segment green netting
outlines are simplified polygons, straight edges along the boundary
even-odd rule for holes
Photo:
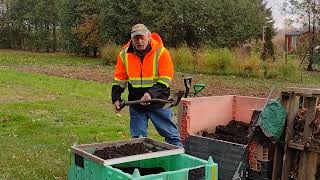
[[[267,137],[270,137],[275,140],[279,140],[282,135],[284,129],[286,117],[286,111],[282,104],[281,103],[279,97],[278,99],[268,104],[262,113],[259,118],[258,124],[261,128],[264,133]]]

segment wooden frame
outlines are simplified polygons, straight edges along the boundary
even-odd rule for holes
[[[134,161],[139,160],[154,158],[172,155],[180,154],[184,153],[184,149],[173,145],[155,140],[151,138],[134,138],[136,139],[126,140],[116,141],[100,143],[89,144],[77,145],[71,147],[71,149],[73,153],[85,158],[89,159],[97,163],[105,166],[122,163]],[[154,152],[148,153],[117,158],[105,160],[91,154],[90,151],[96,150],[98,149],[102,149],[106,147],[116,146],[120,146],[126,144],[133,144],[136,143],[144,143],[152,145],[157,147],[169,149],[164,151]]]

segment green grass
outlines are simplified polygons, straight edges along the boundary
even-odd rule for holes
[[[83,57],[77,57],[70,55],[69,55],[62,53],[39,53],[24,51],[2,50],[0,48],[0,65],[4,66],[17,65],[55,65],[53,64],[66,65],[79,66],[84,65],[88,66],[89,65],[93,66],[95,65],[99,65],[103,63],[103,60],[99,59]]]
[[[110,95],[111,85],[93,82],[61,78],[35,74],[23,73],[10,69],[1,68],[0,73],[0,144],[1,149],[0,158],[0,179],[53,179],[56,177],[66,178],[69,161],[69,147],[75,143],[78,144],[100,142],[113,140],[126,139],[130,138],[129,133],[129,117],[126,109],[121,113],[123,116],[119,117],[113,112],[113,108],[110,102]],[[158,138],[156,132],[151,128],[150,136]]]

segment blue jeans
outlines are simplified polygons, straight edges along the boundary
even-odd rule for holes
[[[166,139],[164,140],[168,143],[181,147],[183,146],[180,140],[180,139],[177,127],[172,121],[172,109],[170,108],[159,108],[148,110],[143,109],[132,106],[129,107],[130,115],[130,129],[131,135],[134,139],[140,136],[147,137],[148,119],[150,118],[153,124],[160,135]]]

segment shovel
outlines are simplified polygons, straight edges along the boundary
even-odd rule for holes
[[[123,109],[126,106],[130,105],[134,105],[144,103],[159,103],[164,104],[163,108],[167,108],[177,106],[179,103],[184,94],[184,91],[180,91],[174,95],[175,96],[166,100],[164,99],[155,99],[141,100],[127,101],[121,101],[119,110]]]
[[[269,94],[267,98],[261,113],[254,118],[250,129],[252,130],[248,136],[248,143],[245,148],[240,162],[233,176],[232,180],[236,180],[240,179],[239,172],[240,169],[245,159],[247,152],[248,154],[249,149],[249,145],[250,145],[257,130],[257,124],[259,120],[259,117],[263,112],[266,108],[269,103],[270,100],[272,95],[276,88],[276,87],[277,86],[273,85]]]
[[[184,98],[187,98],[191,87],[192,81],[192,77],[190,76],[188,76],[184,78],[184,82],[185,90]],[[195,96],[199,93],[205,88],[205,84],[196,83],[195,85],[194,83],[193,90],[193,96]]]

